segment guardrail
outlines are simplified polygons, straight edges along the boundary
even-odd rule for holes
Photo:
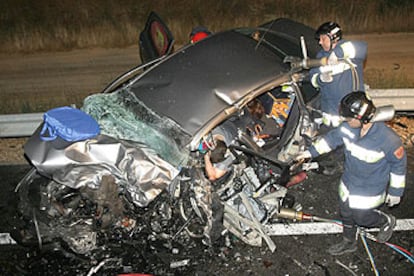
[[[414,89],[367,89],[367,93],[371,96],[373,101],[376,106],[380,106],[393,104],[396,111],[414,111]]]
[[[0,115],[0,138],[11,137],[26,137],[31,136],[43,120],[43,113],[23,113],[25,114],[20,114]]]
[[[25,114],[20,114],[0,115],[0,138],[15,137],[27,137],[31,135],[42,122],[43,118],[43,113],[29,113]],[[371,89],[367,88],[367,93],[372,97],[373,101],[376,106],[388,105],[393,104],[396,111],[414,111],[414,89]]]

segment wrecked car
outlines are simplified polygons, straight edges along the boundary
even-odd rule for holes
[[[106,248],[112,241],[134,243],[140,246],[147,241],[184,244],[193,239],[198,239],[208,246],[228,231],[250,245],[261,246],[264,240],[272,251],[275,247],[262,226],[274,222],[274,216],[281,207],[293,207],[294,201],[285,186],[298,170],[293,158],[314,138],[316,126],[309,107],[317,107],[318,93],[307,80],[307,56],[315,56],[318,47],[312,28],[287,19],[277,19],[257,27],[234,29],[215,33],[193,44],[188,44],[174,51],[153,51],[153,56],[145,52],[146,62],[121,75],[106,87],[103,92],[91,95],[85,99],[81,110],[98,122],[100,133],[87,139],[68,141],[61,137],[51,140],[41,139],[42,125],[29,139],[23,149],[33,168],[18,185],[22,217],[28,222],[16,240],[24,244],[68,248],[77,254],[88,255]],[[229,121],[242,118],[249,103],[258,99],[263,103],[267,122],[275,131],[262,137],[257,137],[248,132],[248,128],[239,126],[229,151],[234,157],[232,172],[221,182],[211,182],[205,175],[204,162],[205,146],[211,143],[213,130]],[[161,49],[172,49],[172,35],[161,35],[169,30],[155,18],[147,23],[146,31],[161,32],[161,34],[140,35],[142,39],[161,38],[167,45]],[[142,47],[153,47],[157,42],[146,41]]]

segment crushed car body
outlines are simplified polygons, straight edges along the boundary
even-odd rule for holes
[[[276,248],[263,226],[275,222],[274,216],[281,207],[293,207],[294,200],[290,197],[286,186],[291,176],[298,172],[292,162],[297,153],[314,137],[316,127],[307,105],[316,107],[318,93],[306,79],[306,68],[293,66],[289,61],[303,60],[303,40],[311,56],[316,53],[317,45],[313,38],[314,30],[302,24],[286,19],[277,19],[256,28],[239,28],[213,34],[193,44],[186,45],[174,52],[150,57],[148,62],[130,70],[116,79],[101,93],[94,94],[86,98],[81,110],[95,119],[100,126],[100,134],[85,140],[68,142],[59,137],[52,141],[43,141],[39,136],[41,126],[25,144],[25,153],[34,168],[19,184],[22,217],[35,222],[25,230],[33,234],[20,238],[22,242],[34,239],[40,246],[61,237],[75,253],[89,255],[102,248],[102,243],[111,235],[122,232],[125,240],[138,239],[145,235],[158,239],[184,243],[188,242],[188,237],[202,240],[205,245],[212,245],[226,230],[252,246],[261,246],[264,240],[272,251]],[[247,104],[258,99],[263,103],[268,125],[274,131],[264,137],[253,137],[245,127],[239,127],[228,152],[234,156],[231,173],[220,181],[212,182],[205,176],[202,145],[210,142],[213,130],[230,120],[238,121],[245,115]],[[32,190],[39,194],[37,200],[30,199]],[[140,37],[157,37],[149,35]]]

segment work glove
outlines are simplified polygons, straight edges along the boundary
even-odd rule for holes
[[[392,207],[399,204],[400,203],[401,197],[397,196],[392,196],[394,195],[387,194],[385,201],[385,203],[386,203],[388,207]]]
[[[338,58],[334,52],[332,52],[329,56],[327,60],[327,64],[330,65],[337,65],[339,63]]]
[[[299,153],[295,158],[296,161],[300,161],[302,160],[311,158],[311,154],[310,151],[306,150],[304,151]]]
[[[330,71],[326,71],[328,72],[324,72],[320,74],[320,80],[325,83],[329,83],[333,81],[332,72]]]

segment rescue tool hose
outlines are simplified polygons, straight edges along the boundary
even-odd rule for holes
[[[328,222],[343,226],[342,222],[340,220],[336,220],[318,217],[310,214],[306,214],[300,211],[296,211],[295,209],[287,208],[281,208],[277,214],[278,217],[283,218],[290,219],[294,221],[313,221]],[[414,255],[407,250],[397,245],[387,242],[385,242],[386,245],[395,251],[399,253],[409,260],[410,262],[414,264]],[[374,235],[367,232],[358,226],[358,230],[365,248],[370,258],[371,264],[373,260],[371,254],[367,245],[366,244],[365,237],[373,241],[378,242]],[[373,267],[374,271],[376,271],[375,266],[374,262]]]
[[[386,242],[388,243],[385,244],[395,251],[399,253],[405,257],[413,264],[414,264],[414,259],[412,254],[405,249],[400,247],[400,246]]]
[[[380,275],[379,274],[378,270],[377,270],[373,256],[369,248],[365,238],[362,232],[361,231],[360,236],[361,240],[367,253],[370,260],[371,265],[373,270],[374,271],[376,276]]]
[[[409,251],[397,245],[387,242],[385,242],[386,245],[395,251],[399,253],[405,257],[412,263],[414,264],[414,258],[413,254],[409,252]],[[364,236],[373,241],[378,242],[374,235],[371,234],[364,231],[365,230],[360,230],[364,235]]]

